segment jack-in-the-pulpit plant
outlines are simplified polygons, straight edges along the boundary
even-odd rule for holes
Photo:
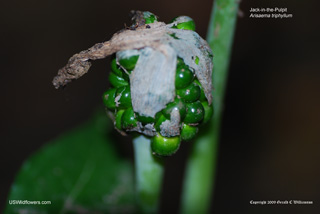
[[[190,17],[181,16],[174,19],[168,24],[158,21],[158,17],[149,12],[134,11],[131,26],[115,34],[110,41],[99,43],[87,50],[73,56],[65,67],[59,70],[58,75],[54,78],[53,83],[56,88],[64,86],[71,81],[80,77],[89,70],[91,60],[100,59],[115,54],[111,62],[111,71],[108,77],[112,87],[103,94],[103,100],[109,116],[113,121],[116,129],[124,135],[129,132],[137,132],[152,138],[151,148],[154,154],[165,156],[170,156],[178,150],[181,140],[190,140],[195,136],[200,125],[206,123],[211,117],[213,113],[212,102],[212,52],[208,44],[195,31],[194,21]]]

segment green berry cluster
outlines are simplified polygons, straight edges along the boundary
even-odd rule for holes
[[[187,141],[192,139],[198,131],[199,125],[207,122],[211,117],[213,113],[212,105],[209,105],[201,85],[195,75],[188,66],[184,62],[180,57],[177,61],[175,80],[176,96],[173,102],[168,103],[165,108],[156,114],[154,118],[140,115],[133,110],[132,106],[130,88],[130,74],[134,69],[140,55],[130,57],[118,59],[114,58],[111,62],[111,72],[109,76],[109,81],[113,87],[103,94],[103,101],[108,110],[113,114],[115,126],[118,130],[126,132],[135,128],[140,123],[144,125],[149,124],[153,126],[156,133],[152,138],[151,148],[155,154],[163,156],[169,156],[175,153],[179,148],[181,140]],[[171,137],[161,136],[161,127],[162,123],[170,119],[172,110],[178,110],[180,114],[180,135]],[[195,26],[193,21],[188,20],[188,22],[173,26],[174,28],[183,29],[194,30]],[[149,23],[157,20],[149,13],[146,19]]]
[[[198,127],[199,125],[207,122],[211,117],[213,113],[212,105],[209,105],[201,85],[193,73],[183,61],[182,59],[178,58],[177,63],[175,81],[176,93],[176,97],[174,101],[167,104],[166,108],[156,114],[155,118],[140,115],[133,110],[131,100],[129,74],[133,70],[138,59],[138,56],[134,56],[130,58],[119,60],[119,66],[114,58],[111,63],[111,69],[112,71],[109,76],[109,80],[113,88],[106,91],[103,95],[103,101],[108,110],[114,114],[115,127],[119,130],[124,131],[131,129],[137,126],[137,122],[144,124],[152,124],[157,132],[156,136],[153,137],[152,146],[152,150],[157,154],[165,156],[171,155],[178,150],[181,140],[187,141],[192,139],[198,131]],[[170,118],[171,112],[175,109],[179,110],[181,122],[181,132],[180,136],[170,137],[161,136],[161,125],[164,121],[172,119]]]
[[[177,64],[175,81],[176,97],[174,101],[167,104],[166,108],[156,114],[155,123],[155,128],[158,133],[154,139],[152,145],[152,149],[156,154],[163,155],[170,155],[176,152],[179,146],[181,140],[187,141],[192,139],[197,134],[199,125],[208,122],[212,116],[213,112],[212,105],[209,105],[204,93],[203,89],[200,83],[189,68],[183,61],[182,59],[178,59]],[[170,120],[170,115],[173,109],[179,110],[181,122],[181,131],[179,137],[165,137],[160,135],[161,127],[161,123],[166,120]]]
[[[134,112],[132,107],[129,76],[131,72],[134,68],[139,56],[131,56],[133,57],[123,59],[119,61],[121,66],[118,65],[115,57],[111,62],[111,68],[112,72],[110,72],[109,77],[109,81],[113,87],[105,92],[103,95],[103,101],[108,110],[114,113],[115,119],[115,127],[119,130],[124,130],[132,128],[137,126],[137,119]]]

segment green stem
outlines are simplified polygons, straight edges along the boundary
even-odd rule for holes
[[[225,92],[227,75],[234,32],[236,24],[236,20],[238,9],[239,0],[216,0],[214,3],[211,15],[207,36],[207,40],[214,53],[213,64],[214,62],[213,75],[213,81],[214,89],[213,96],[214,116],[210,123],[196,140],[193,146],[190,157],[187,163],[186,171],[182,195],[181,213],[186,214],[192,214],[197,213],[199,214],[208,213],[215,176],[219,136],[221,120],[223,112],[223,101]]]
[[[141,135],[133,139],[135,160],[135,164],[136,192],[137,201],[140,209],[140,213],[157,213],[158,208],[162,182],[163,172],[163,161],[159,158],[155,157],[152,153],[150,147],[151,139]]]

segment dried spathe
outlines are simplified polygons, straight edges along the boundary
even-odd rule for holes
[[[212,97],[211,93],[212,89],[212,83],[211,79],[212,73],[212,52],[206,41],[201,38],[195,31],[176,29],[170,27],[175,26],[175,22],[171,23],[167,25],[162,22],[155,22],[147,25],[139,26],[133,30],[129,29],[123,30],[117,33],[108,41],[94,45],[94,46],[71,57],[68,62],[67,65],[58,71],[58,75],[53,79],[53,85],[57,88],[63,87],[73,80],[79,78],[88,72],[91,65],[90,61],[104,58],[116,52],[127,50],[139,50],[148,47],[149,51],[145,50],[141,52],[157,52],[152,54],[156,57],[163,57],[158,66],[165,66],[158,69],[165,74],[167,70],[174,71],[174,61],[178,56],[183,59],[185,63],[189,66],[196,75],[202,85],[209,104],[212,102]],[[144,60],[144,61],[137,62],[137,68],[143,67],[147,71],[150,63]],[[172,83],[174,81],[173,77],[168,79],[168,84]],[[150,54],[144,56],[150,58]],[[172,90],[170,87],[168,90]]]

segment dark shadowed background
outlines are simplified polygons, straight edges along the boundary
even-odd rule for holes
[[[320,213],[320,103],[319,42],[320,34],[319,3],[315,0],[304,1],[280,0],[242,0],[240,7],[242,16],[238,20],[228,82],[218,161],[218,169],[210,213]],[[150,11],[159,16],[161,21],[169,22],[173,18],[180,15],[187,15],[195,19],[197,31],[201,36],[205,37],[212,4],[211,0],[197,1],[168,0],[156,1],[137,0],[133,1],[35,0],[14,0],[1,3],[0,12],[0,29],[1,103],[0,107],[1,129],[1,176],[0,211],[8,203],[7,198],[10,186],[23,161],[48,141],[54,138],[87,120],[97,108],[102,107],[101,95],[108,87],[109,58],[94,62],[89,73],[63,90],[55,90],[51,83],[58,69],[62,67],[73,54],[90,47],[95,43],[107,40],[117,31],[123,28],[125,23],[129,24],[128,13],[133,9]],[[185,163],[190,147],[190,143],[183,143],[178,153],[172,157],[168,158],[161,204],[161,213],[177,213]],[[249,11],[250,7],[286,7],[294,16],[290,19],[249,19]],[[249,200],[294,200],[312,200],[315,205],[275,206],[254,206],[249,204]],[[132,146],[129,138],[118,137],[118,144],[122,151],[122,155],[132,159]]]

